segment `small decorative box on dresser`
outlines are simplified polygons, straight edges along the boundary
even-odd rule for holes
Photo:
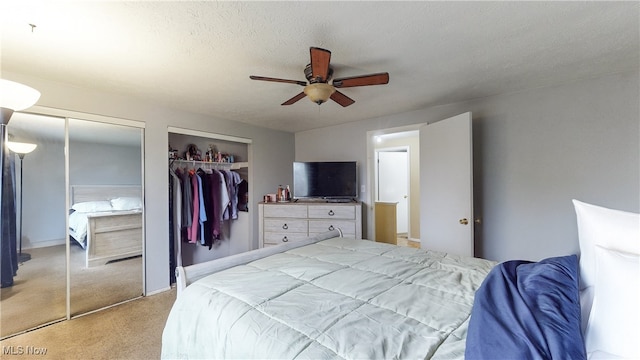
[[[362,238],[361,202],[342,203],[310,202],[300,202],[288,203],[259,203],[259,247],[265,247],[291,241],[301,240],[319,233],[339,228],[345,237],[354,237],[358,239]]]

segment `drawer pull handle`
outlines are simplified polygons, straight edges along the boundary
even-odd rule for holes
[[[281,227],[286,230],[288,229],[288,225],[286,223]]]
[[[284,242],[288,242],[289,241],[287,237],[288,236],[284,236],[282,240]]]
[[[333,210],[330,210],[328,213],[329,216],[334,216],[335,214]]]
[[[330,225],[328,229],[330,231],[334,230],[334,226],[332,225]]]

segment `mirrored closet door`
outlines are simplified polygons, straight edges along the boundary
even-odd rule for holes
[[[10,140],[16,144],[13,151],[7,156],[9,165],[2,174],[11,180],[2,192],[3,205],[11,199],[14,203],[9,217],[1,221],[14,231],[12,236],[3,236],[3,241],[15,241],[15,246],[2,248],[18,259],[16,272],[2,272],[3,283],[0,306],[0,338],[4,338],[57,321],[69,318],[142,296],[144,291],[143,266],[143,127],[136,122],[116,119],[100,119],[93,121],[23,113],[14,113],[7,128]]]
[[[14,242],[18,260],[15,275],[11,284],[0,289],[0,337],[5,337],[58,320],[66,318],[67,279],[66,272],[66,246],[65,151],[65,118],[19,113],[14,113],[8,124],[10,171],[3,173],[3,180],[10,180],[14,185],[3,189],[2,200],[4,206],[16,202],[8,217],[3,211],[3,227],[13,228],[15,232],[2,233],[3,242]],[[12,277],[3,269],[2,280]],[[3,259],[8,249],[3,245]]]
[[[69,167],[69,229],[70,235],[69,258],[70,280],[70,314],[74,316],[138,297],[143,295],[143,272],[142,251],[143,247],[142,206],[142,144],[143,132],[141,128],[76,119],[69,119],[68,129]]]

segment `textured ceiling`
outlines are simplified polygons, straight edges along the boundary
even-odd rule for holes
[[[0,4],[2,70],[155,101],[178,109],[294,132],[530,88],[560,84],[601,75],[637,69],[639,65],[639,2],[349,2],[205,2],[13,1],[2,0]],[[305,81],[303,68],[309,61],[309,46],[317,46],[331,50],[335,78],[387,71],[391,77],[388,85],[342,89],[357,102],[345,109],[331,101],[320,106],[304,99],[291,106],[279,105],[303,89],[296,85],[249,80],[249,74]]]

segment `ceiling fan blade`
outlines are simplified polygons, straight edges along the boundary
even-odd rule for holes
[[[380,73],[350,77],[342,78],[333,80],[333,86],[337,88],[353,87],[360,86],[378,85],[387,84],[389,81],[389,75],[386,71],[385,73]]]
[[[305,94],[303,91],[292,98],[288,100],[281,104],[282,105],[291,105],[303,98],[307,96]]]
[[[267,81],[276,82],[287,83],[296,84],[301,86],[305,86],[308,84],[307,83],[303,81],[291,80],[275,78],[268,77],[256,76],[251,75],[249,79],[256,80]]]
[[[328,50],[315,47],[311,47],[310,52],[312,72],[312,78],[320,82],[327,82],[329,73],[329,69],[331,54],[332,53]]]
[[[344,107],[348,106],[354,103],[355,101],[342,93],[338,91],[336,91],[329,97],[333,100],[339,104]]]

